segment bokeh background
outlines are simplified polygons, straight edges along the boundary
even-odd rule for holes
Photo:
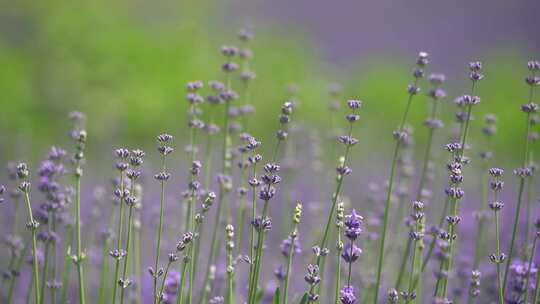
[[[253,134],[265,137],[262,131],[273,122],[273,116],[260,114],[276,110],[286,97],[285,85],[293,83],[298,86],[302,107],[299,113],[309,125],[324,127],[328,101],[327,86],[333,82],[343,83],[345,90],[344,98],[353,96],[365,100],[364,125],[370,132],[362,134],[366,142],[390,133],[399,117],[413,59],[417,51],[426,50],[432,54],[431,70],[448,74],[448,100],[466,92],[466,63],[472,59],[484,61],[486,78],[479,90],[483,103],[477,113],[493,112],[500,116],[500,134],[495,146],[508,152],[520,143],[518,133],[523,131],[518,107],[527,97],[527,89],[523,81],[527,61],[540,52],[539,18],[540,4],[536,1],[506,1],[502,0],[437,2],[429,1],[357,1],[287,0],[167,1],[78,1],[53,0],[49,1],[3,1],[0,11],[0,87],[2,106],[0,113],[0,131],[4,135],[0,145],[1,159],[32,158],[42,155],[48,145],[65,143],[68,126],[66,113],[76,109],[87,113],[91,151],[101,151],[119,144],[150,144],[158,132],[167,131],[180,136],[184,134],[186,104],[182,98],[185,81],[219,79],[220,45],[236,43],[236,31],[242,27],[252,28],[257,34],[252,46],[255,55],[252,65],[257,74],[253,98],[259,112]],[[414,107],[412,121],[421,122],[426,114],[426,106]],[[422,143],[423,134],[419,133],[416,140]],[[376,145],[387,143],[376,140]]]

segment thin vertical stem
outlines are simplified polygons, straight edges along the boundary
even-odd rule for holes
[[[39,267],[37,255],[37,246],[36,233],[37,227],[33,227],[35,222],[32,211],[30,199],[29,194],[29,190],[24,191],[28,214],[29,219],[32,226],[31,232],[32,234],[32,240],[33,270],[33,279],[34,289],[35,303],[40,303],[39,280],[39,272],[38,267]]]
[[[160,184],[160,207],[159,222],[157,234],[157,242],[155,251],[155,255],[154,272],[155,270],[153,281],[154,281],[153,288],[153,304],[157,304],[159,296],[157,293],[157,282],[158,276],[157,276],[159,264],[160,251],[161,239],[163,224],[164,203],[165,189],[165,181],[161,179]],[[165,157],[163,154],[162,158],[161,171],[164,172],[166,168],[165,165]]]
[[[82,263],[84,259],[81,246],[82,242],[81,238],[80,211],[80,204],[81,198],[80,194],[81,182],[80,183],[81,178],[80,174],[76,173],[75,178],[76,187],[75,191],[76,199],[75,203],[76,221],[76,234],[77,238],[76,242],[77,250],[77,263],[76,263],[78,275],[79,297],[80,304],[85,304],[85,298],[86,300],[85,291],[84,271]],[[81,170],[79,166],[77,166],[77,170]]]
[[[511,241],[509,246],[507,260],[505,267],[504,277],[503,282],[503,287],[505,290],[510,267],[514,253],[514,245],[517,233],[520,216],[521,207],[523,194],[525,185],[525,178],[520,176],[520,180],[518,194],[517,203],[515,211],[515,215],[513,224]],[[526,126],[525,149],[522,165],[523,168],[527,166],[528,158],[529,144],[529,140],[528,138],[530,130],[530,115],[531,114],[527,113]]]
[[[518,227],[519,217],[521,209],[521,203],[523,194],[525,179],[520,177],[519,191],[514,221],[513,225],[512,236],[510,246],[508,250],[508,255],[505,270],[503,282],[504,289],[506,286],[509,270],[513,257],[513,249]],[[530,112],[527,112],[526,119],[526,127],[524,149],[523,159],[522,164],[522,168],[524,168],[528,165],[529,149],[529,142],[530,144],[529,136],[531,124],[531,116]],[[534,86],[531,85],[529,92],[529,102],[533,102],[534,90]],[[534,71],[531,76],[535,76]],[[527,234],[529,228],[527,226]]]
[[[391,196],[392,196],[394,178],[396,170],[397,162],[401,145],[401,140],[397,138],[394,150],[393,155],[385,202],[384,207],[383,225],[381,235],[378,261],[376,279],[374,287],[375,293],[373,304],[378,304],[379,287],[380,287],[382,271],[382,266],[384,262],[385,244],[389,217],[390,205]],[[399,133],[402,133],[407,119],[410,108],[413,98],[414,94],[409,94],[409,95],[399,128]],[[416,86],[418,81],[418,77],[415,80],[414,86]]]
[[[124,174],[120,171],[120,188],[121,192],[119,202],[119,216],[117,228],[117,236],[116,249],[121,250],[122,243],[123,229],[123,221],[124,213],[123,209],[124,201],[124,191],[125,187],[124,180]],[[117,292],[119,276],[120,264],[121,260],[117,257],[115,260],[115,268],[113,284],[113,288],[112,303],[116,304]]]
[[[498,211],[496,209],[495,214],[496,236],[496,251],[497,251],[496,255],[497,255],[496,271],[498,286],[498,288],[499,304],[504,304],[504,286],[501,282],[500,260],[499,262],[499,260],[501,256],[500,245],[500,216]]]
[[[291,243],[288,249],[287,254],[287,260],[286,271],[283,285],[283,289],[282,304],[288,304],[288,293],[290,274],[292,264],[294,249],[294,242],[296,238],[297,225],[295,221],[293,224],[291,236]]]
[[[46,284],[48,271],[49,255],[50,244],[50,240],[45,240],[45,244],[43,260],[42,275],[42,277],[40,289],[40,304],[44,304],[44,299]],[[48,217],[51,218],[51,213],[49,210],[48,215]],[[51,231],[50,226],[48,228],[50,234]]]

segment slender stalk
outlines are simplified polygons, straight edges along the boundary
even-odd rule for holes
[[[102,262],[100,274],[100,281],[97,302],[100,303],[104,303],[105,301],[109,271],[108,252],[109,247],[112,239],[108,236],[104,236],[102,242],[102,249],[101,258],[102,258],[101,262]]]
[[[249,245],[250,259],[250,265],[249,269],[248,284],[251,284],[253,277],[254,270],[255,248],[255,241],[256,231],[254,225],[250,225],[250,241]],[[252,188],[252,195],[251,199],[252,207],[252,215],[251,213],[252,224],[255,220],[257,215],[257,201],[256,196],[257,189],[254,185]],[[252,169],[252,178],[257,180],[257,163],[254,163]]]
[[[141,226],[140,211],[137,211],[136,216],[135,214],[136,219],[134,223],[134,227],[135,231],[133,246],[134,258],[134,271],[136,280],[135,283],[135,294],[136,292],[135,301],[136,304],[142,304],[142,288],[141,283],[142,285],[141,258],[141,233],[142,235]],[[143,194],[139,193],[139,199],[142,199],[142,195]]]
[[[125,285],[127,278],[127,273],[128,259],[130,248],[132,225],[133,204],[129,206],[128,217],[127,227],[126,246],[126,254],[124,258],[125,259],[124,261],[122,273],[123,282]],[[127,286],[121,286],[120,295],[121,293],[120,299],[120,303],[124,303],[125,290]],[[133,193],[133,183],[132,181],[131,192],[129,193]]]
[[[520,180],[518,196],[513,226],[511,240],[508,251],[508,255],[506,264],[505,269],[503,283],[503,287],[506,288],[507,279],[511,263],[513,258],[514,248],[514,244],[516,237],[520,216],[522,198],[525,185],[525,178],[521,177],[520,176]],[[526,127],[524,147],[524,151],[522,164],[522,168],[525,168],[529,163],[529,151],[530,141],[529,136],[531,125],[531,111],[526,111]],[[530,85],[529,94],[529,103],[533,102],[534,91],[535,85]],[[526,228],[526,234],[530,233],[528,225]],[[533,78],[535,74],[534,70],[530,73]],[[527,178],[530,179],[530,176]]]
[[[193,291],[193,287],[195,280],[195,269],[194,254],[193,242],[190,246],[188,263],[190,263],[189,274],[189,286],[187,298],[188,303],[192,303]],[[192,189],[190,198],[189,203],[189,210],[188,231],[195,233],[195,224],[196,194],[195,189]],[[196,137],[196,128],[192,128],[191,136],[191,163],[193,164],[195,161],[195,155],[196,151],[195,147]],[[196,175],[192,173],[191,176],[191,182],[194,182],[196,178]]]
[[[57,246],[56,241],[53,241],[51,245],[52,260],[51,275],[50,275],[52,283],[56,283],[56,269]],[[51,217],[51,222],[50,227],[52,232],[56,232],[56,212],[52,210]],[[51,289],[50,294],[51,302],[52,304],[56,303],[56,292],[57,286],[53,286]]]
[[[502,283],[501,282],[501,277],[500,262],[496,262],[496,271],[498,287],[499,304],[504,304],[504,287]],[[500,216],[498,211],[495,211],[495,215],[496,235],[496,251],[497,259],[499,259],[501,255],[500,246]]]
[[[121,192],[119,202],[119,215],[117,229],[116,249],[121,250],[123,234],[123,223],[124,213],[123,209],[124,201],[124,193],[125,185],[124,176],[123,172],[120,172],[120,190]],[[118,284],[121,259],[119,258],[115,258],[115,267],[113,284],[113,288],[112,303],[116,304]]]
[[[421,174],[416,193],[415,201],[420,201],[422,198],[422,192],[427,181],[427,175],[431,156],[431,152],[436,126],[430,126],[429,128],[427,141],[424,154]],[[400,288],[406,266],[406,262],[409,256],[412,240],[408,237],[407,240],[406,251],[405,249],[400,266],[400,270],[396,281],[395,288],[396,290],[400,290]],[[437,92],[439,84],[436,84],[432,95],[433,103],[429,120],[434,121],[437,116],[437,111],[439,102]],[[416,279],[412,284],[410,289],[416,288]],[[403,210],[403,202],[400,202],[399,208]],[[413,254],[416,254],[416,245],[413,249]],[[402,211],[398,211],[398,215],[401,215]],[[423,273],[423,268],[422,266],[420,273]],[[411,278],[413,278],[412,273],[411,269]],[[418,277],[422,276],[419,273]]]
[[[336,253],[336,277],[335,288],[334,299],[333,303],[335,304],[339,304],[340,302],[340,297],[341,275],[341,256],[342,246],[341,233],[341,229],[339,226],[337,230],[338,238],[337,242],[338,244],[338,249]]]
[[[25,302],[26,304],[30,304],[31,303],[33,290],[37,290],[37,288],[34,288],[34,273],[32,273],[32,279],[28,280],[28,285],[26,291],[26,298]],[[37,302],[34,297],[34,303],[38,303]]]
[[[331,223],[334,217],[334,213],[336,209],[337,202],[339,198],[341,191],[343,183],[344,175],[338,172],[335,192],[332,195],[331,206],[328,218],[326,223],[324,232],[319,247],[322,249],[326,248],[328,240],[331,230]],[[316,286],[318,290],[322,284],[325,267],[325,262],[322,255],[318,255],[315,263],[319,266],[320,278],[321,282]],[[344,155],[341,159],[340,157],[339,165],[342,167],[346,167],[348,163],[351,145],[346,144]],[[349,122],[348,137],[351,138],[352,134],[353,127],[353,123]],[[353,108],[353,115],[357,114],[356,113],[356,108]]]
[[[527,179],[526,189],[527,193],[526,218],[525,219],[525,229],[526,229],[524,238],[523,247],[524,247],[523,252],[524,259],[526,260],[528,256],[529,252],[529,241],[531,230],[530,228],[531,218],[532,203],[534,199],[534,174],[530,174],[532,175]],[[533,151],[530,150],[528,160],[529,165],[533,165]],[[533,254],[533,252],[530,253]]]
[[[73,236],[73,231],[71,227],[66,231],[67,237],[66,244],[67,244],[62,276],[62,291],[60,299],[60,303],[66,303],[69,290],[70,277],[71,271],[71,244]]]
[[[299,202],[295,208],[295,212],[293,217],[292,226],[290,234],[290,242],[289,247],[287,251],[287,262],[286,271],[283,283],[282,294],[282,304],[288,304],[288,292],[290,273],[291,270],[294,251],[294,247],[295,241],[298,235],[297,226],[299,224],[302,211],[302,206]]]
[[[520,180],[518,194],[517,203],[515,211],[515,215],[513,224],[511,241],[509,246],[507,260],[505,268],[503,283],[504,290],[506,287],[508,275],[513,257],[514,253],[514,245],[516,238],[518,228],[519,224],[520,215],[522,200],[525,184],[525,178],[520,177]],[[522,167],[524,168],[528,165],[529,145],[530,119],[530,113],[527,113],[526,122],[525,145]]]
[[[48,272],[49,256],[50,244],[50,240],[46,240],[45,242],[44,251],[43,262],[42,273],[42,277],[40,289],[40,304],[44,304],[44,299],[46,284]],[[51,218],[51,212],[49,210],[48,214],[48,217]],[[51,231],[50,226],[48,228],[50,234]]]
[[[390,202],[392,194],[394,178],[398,159],[402,141],[398,138],[395,144],[389,178],[388,181],[388,185],[384,207],[383,225],[381,235],[377,271],[375,285],[375,295],[373,303],[378,304],[379,287],[381,282],[382,268],[384,261],[386,234],[388,223],[390,207]],[[414,94],[409,94],[405,109],[398,131],[400,134],[403,132],[413,98]],[[419,78],[415,78],[414,86],[416,87]]]
[[[233,260],[234,238],[234,227],[231,225],[227,225],[226,230],[225,228],[227,241],[226,246],[226,255],[227,255],[226,259],[227,267],[226,271],[227,273],[227,282],[226,295],[225,304],[234,304],[234,267]]]
[[[254,272],[253,279],[249,287],[249,293],[250,295],[248,299],[248,304],[253,304],[255,300],[256,290],[257,292],[258,281],[260,272],[261,258],[262,260],[264,242],[265,238],[265,234],[262,227],[262,222],[258,232],[258,237],[257,241],[255,259],[255,260],[251,262],[255,262]],[[269,201],[265,201],[263,205],[263,210],[262,214],[261,221],[267,217],[268,213]]]
[[[248,304],[253,304],[254,302],[258,287],[258,283],[260,272],[260,268],[262,260],[263,252],[264,241],[266,232],[263,227],[263,222],[268,215],[268,208],[269,200],[265,200],[263,206],[263,210],[262,214],[261,221],[258,233],[257,243],[254,254],[255,258],[251,260],[251,263],[254,263],[254,267],[250,267],[250,273],[249,278],[250,278],[248,295]],[[271,164],[276,161],[277,156],[281,143],[283,139],[279,136],[272,154]],[[271,187],[269,183],[265,191],[269,191]],[[256,211],[253,213],[256,214]]]
[[[161,179],[160,184],[160,212],[158,228],[157,235],[157,241],[155,253],[154,273],[153,296],[153,304],[157,304],[159,296],[157,293],[157,285],[159,261],[162,231],[163,225],[164,200],[165,192],[165,181]],[[165,169],[165,156],[162,156],[162,173]]]
[[[169,262],[167,264],[164,274],[164,278],[161,283],[160,290],[159,294],[163,294],[164,290],[165,284],[166,279],[169,272],[170,267],[172,263],[172,262],[170,259]]]
[[[222,205],[225,205],[225,212],[227,216],[227,221],[230,220],[229,208],[227,206],[227,194],[229,191],[221,182],[218,197],[218,202],[211,240],[210,251],[203,284],[203,292],[201,297],[199,303],[204,303],[203,301],[207,298],[210,290],[208,286],[210,277],[211,269],[216,258],[218,245],[218,227],[220,226],[222,214]],[[230,169],[230,157],[229,146],[230,142],[229,125],[229,115],[230,101],[225,101],[225,105],[223,129],[224,134],[223,138],[222,155],[222,170],[223,174],[227,174]],[[229,76],[227,76],[227,88],[230,89],[230,83]]]
[[[29,189],[25,189],[24,193],[28,214],[29,221],[30,221],[32,238],[32,242],[33,274],[33,280],[35,303],[40,303],[39,280],[39,267],[37,253],[37,243],[36,236],[37,228],[37,223],[34,219],[32,211],[29,193]]]
[[[107,230],[104,231],[102,237],[102,245],[101,259],[100,282],[98,292],[98,303],[104,303],[107,295],[108,289],[109,267],[110,267],[109,258],[109,249],[112,242],[112,229],[109,227],[112,227],[116,219],[116,213],[114,207],[110,213],[108,221]]]

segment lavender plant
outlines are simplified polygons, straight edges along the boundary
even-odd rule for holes
[[[155,179],[159,181],[161,190],[160,193],[160,201],[159,222],[156,233],[157,235],[155,251],[155,257],[154,268],[150,267],[148,270],[153,279],[153,303],[157,304],[159,300],[159,296],[157,288],[158,284],[158,279],[162,276],[164,272],[162,268],[158,268],[159,264],[161,245],[161,239],[163,227],[163,219],[165,195],[165,185],[171,175],[167,172],[166,157],[173,152],[174,149],[168,145],[173,140],[173,136],[165,133],[157,136],[158,146],[158,151],[161,155],[161,171],[154,176]]]
[[[339,142],[345,146],[345,150],[344,155],[340,157],[338,165],[336,169],[337,174],[336,181],[337,179],[335,191],[332,195],[331,205],[330,210],[323,235],[319,244],[317,247],[316,262],[318,271],[320,270],[321,276],[324,272],[324,258],[328,253],[329,250],[326,247],[330,233],[331,225],[338,200],[340,195],[344,177],[352,172],[352,170],[348,165],[350,148],[358,143],[358,140],[352,136],[353,127],[354,123],[358,121],[360,117],[357,113],[357,110],[362,106],[362,102],[358,100],[350,100],[346,103],[352,112],[345,117],[349,123],[348,133],[339,137]],[[318,298],[313,300],[315,294],[310,291],[310,302],[315,302]]]
[[[384,261],[386,234],[390,209],[390,201],[393,189],[394,176],[402,142],[408,135],[404,132],[405,123],[406,123],[413,98],[419,91],[418,84],[419,79],[423,77],[424,73],[423,68],[429,63],[428,59],[429,55],[425,52],[420,52],[417,59],[417,68],[413,71],[414,83],[408,86],[408,98],[404,112],[399,126],[397,131],[394,131],[393,135],[396,142],[394,149],[389,178],[388,186],[384,208],[384,212],[383,225],[380,239],[377,272],[375,285],[375,294],[373,302],[374,304],[378,303],[379,288],[381,283],[382,269]]]
[[[503,287],[504,289],[506,287],[508,276],[514,255],[514,249],[518,228],[518,224],[520,220],[521,206],[524,189],[526,182],[531,176],[533,172],[529,164],[529,154],[530,138],[529,136],[531,124],[530,120],[532,115],[537,112],[539,108],[538,104],[533,102],[534,94],[534,90],[536,86],[540,85],[540,78],[535,75],[540,69],[538,62],[532,61],[528,65],[530,75],[526,78],[526,82],[529,86],[529,92],[528,103],[521,106],[521,110],[526,114],[526,122],[524,146],[521,168],[516,169],[515,173],[519,178],[519,186],[516,206],[511,239],[508,249],[508,256],[504,272]],[[527,226],[527,234],[529,228]]]

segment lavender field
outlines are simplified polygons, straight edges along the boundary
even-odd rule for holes
[[[235,33],[231,28],[212,35],[220,39],[196,38],[182,56],[182,76],[172,77],[161,87],[136,73],[130,74],[125,61],[113,63],[114,51],[94,48],[95,62],[76,52],[76,46],[54,48],[44,43],[43,49],[72,58],[59,61],[63,72],[48,67],[38,71],[33,81],[18,84],[33,94],[21,95],[11,90],[12,106],[5,109],[0,129],[6,140],[0,147],[5,168],[0,175],[0,225],[2,229],[0,303],[153,303],[200,304],[213,303],[350,304],[477,303],[540,304],[540,183],[537,177],[540,63],[536,58],[484,61],[481,55],[461,63],[454,78],[440,72],[441,56],[419,46],[415,53],[406,54],[404,64],[382,64],[380,70],[361,79],[348,75],[334,77],[319,65],[315,69],[305,57],[285,46],[281,58],[273,48],[281,45],[248,26]],[[13,72],[30,58],[8,56],[10,48],[0,48],[0,61],[11,62],[13,79],[24,74]],[[167,60],[144,61],[132,53],[133,65],[167,72]],[[126,72],[124,82],[116,79],[109,65]],[[99,75],[83,72],[87,64],[100,71]],[[196,29],[184,26],[181,33],[197,33]],[[48,38],[63,27],[51,26]],[[153,92],[172,87],[169,91],[156,97]],[[73,95],[78,102],[58,101]]]

